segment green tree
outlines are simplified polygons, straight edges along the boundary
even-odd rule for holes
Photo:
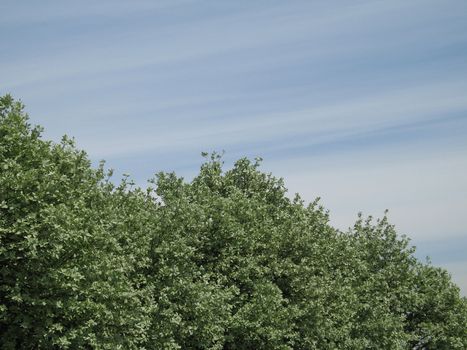
[[[158,173],[146,190],[139,189],[126,177],[115,186],[103,166],[93,169],[85,153],[76,149],[72,140],[65,138],[58,144],[42,140],[40,128],[30,126],[22,104],[5,95],[0,100],[0,341],[2,349],[355,349],[467,349],[467,303],[446,271],[418,261],[407,238],[399,237],[385,216],[375,221],[360,216],[352,229],[344,233],[330,226],[328,214],[317,200],[307,206],[298,195],[290,200],[282,180],[260,171],[261,160],[239,159],[230,170],[225,170],[221,156],[213,153],[201,167],[199,174],[190,183],[172,173]]]
[[[152,310],[151,296],[145,276],[148,263],[149,240],[144,226],[149,214],[148,199],[140,190],[128,191],[126,182],[116,188],[108,182],[102,168],[93,170],[84,152],[76,150],[72,141],[65,137],[59,145],[40,139],[41,128],[29,126],[22,104],[7,96],[0,98],[0,262],[1,270],[0,301],[0,341],[2,349],[98,348],[102,349],[139,348],[144,344]]]

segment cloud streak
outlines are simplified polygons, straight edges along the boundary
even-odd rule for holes
[[[101,129],[102,137],[89,139],[85,134],[80,138],[86,149],[101,157],[106,157],[152,151],[159,152],[175,151],[186,148],[211,149],[219,145],[227,149],[253,140],[257,143],[268,143],[274,146],[277,139],[296,139],[278,147],[291,147],[299,139],[306,144],[337,142],[367,133],[378,132],[392,128],[416,127],[436,118],[441,118],[440,122],[450,123],[448,116],[459,115],[458,123],[467,128],[467,116],[463,117],[467,111],[467,96],[462,92],[467,91],[466,81],[455,81],[411,88],[385,94],[368,95],[358,100],[342,101],[338,104],[332,103],[312,107],[302,110],[276,113],[236,115],[236,117],[215,119],[222,114],[222,110],[206,111],[213,116],[205,119],[193,118],[189,111],[174,120],[164,120],[164,124],[160,125],[161,120],[157,118],[157,110],[148,113],[156,115],[154,119],[148,117],[146,123],[131,127],[131,121],[123,120],[121,125],[112,132],[104,133],[113,117],[123,111],[109,110],[102,122],[96,121],[91,129],[96,130]],[[164,108],[170,112],[170,102]],[[184,122],[184,128],[176,127]],[[113,120],[117,125],[120,121]],[[207,99],[206,104],[212,103]],[[192,107],[188,102],[188,108]]]

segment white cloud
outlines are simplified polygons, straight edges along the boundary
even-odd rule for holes
[[[82,134],[79,138],[84,148],[99,157],[109,157],[149,151],[163,152],[197,148],[204,149],[223,148],[227,149],[253,140],[257,142],[269,142],[269,149],[306,146],[328,142],[335,142],[352,136],[407,124],[423,122],[430,118],[457,112],[467,110],[467,96],[463,93],[467,88],[467,83],[456,80],[442,83],[437,82],[427,86],[419,86],[391,91],[385,94],[369,95],[354,101],[341,101],[297,111],[259,115],[244,115],[234,118],[218,120],[214,117],[210,118],[190,120],[190,115],[179,117],[173,121],[154,118],[152,123],[149,115],[144,116],[146,123],[140,127],[132,126],[133,133],[129,128],[122,127],[96,138],[93,134]],[[309,141],[297,140],[307,145],[290,143],[285,145],[274,142],[277,138],[304,134],[308,136]]]
[[[394,36],[398,40],[369,35],[366,30],[368,26],[377,26],[379,18],[384,15],[385,19],[392,18],[397,22],[402,12],[429,8],[425,2],[419,1],[409,3],[402,1],[380,2],[366,1],[350,5],[341,2],[340,7],[315,5],[292,7],[285,5],[258,8],[254,11],[241,11],[210,18],[207,12],[207,18],[183,21],[167,27],[158,26],[156,21],[153,26],[131,26],[123,34],[107,31],[78,38],[75,45],[68,45],[65,50],[42,50],[34,55],[19,56],[14,62],[3,62],[0,71],[4,85],[10,88],[35,83],[69,78],[81,75],[92,75],[110,71],[119,72],[149,65],[153,66],[183,62],[225,52],[263,48],[269,45],[279,46],[292,42],[300,41],[312,48],[306,52],[310,61],[325,62],[330,58],[345,54],[361,55],[376,50],[385,50],[389,53],[402,47],[412,46],[425,34],[415,30],[406,32],[402,36]],[[35,21],[46,22],[54,19],[85,16],[116,15],[124,16],[129,14],[173,6],[172,2],[130,2],[105,3],[97,2],[71,5],[55,2],[48,6],[17,8],[10,10],[6,5],[3,12],[9,14],[1,20],[6,24],[20,22],[30,23]],[[447,36],[435,31],[431,36],[432,42],[448,43],[463,38],[461,33]],[[274,55],[289,55],[286,49],[257,61],[264,65],[263,60],[274,60]],[[357,38],[347,38],[348,28],[362,35]],[[380,29],[385,33],[384,27]]]

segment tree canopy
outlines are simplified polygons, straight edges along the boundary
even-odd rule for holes
[[[40,127],[30,125],[22,104],[8,95],[0,99],[0,349],[467,349],[467,300],[460,296],[447,271],[417,260],[407,238],[398,236],[386,216],[377,220],[360,216],[354,226],[345,233],[330,226],[328,214],[316,201],[307,205],[298,195],[290,200],[282,180],[260,170],[260,160],[239,159],[230,170],[224,169],[222,158],[215,154],[208,156],[196,177],[188,182],[173,173],[159,173],[151,180],[147,189],[137,188],[128,177],[115,184],[103,163],[95,170],[85,152],[77,149],[72,140],[66,137],[59,143],[43,140]]]

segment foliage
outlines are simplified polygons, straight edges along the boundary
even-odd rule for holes
[[[350,232],[340,232],[329,225],[327,212],[316,202],[307,205],[297,196],[289,200],[282,180],[259,171],[260,160],[239,159],[229,171],[224,171],[221,157],[214,154],[202,165],[199,174],[189,183],[171,173],[158,173],[147,190],[135,188],[127,177],[117,186],[110,181],[111,172],[105,173],[103,164],[94,170],[85,153],[76,149],[72,140],[65,138],[58,144],[42,140],[40,128],[30,126],[22,104],[5,95],[0,100],[0,341],[2,349],[357,349],[467,349],[467,303],[446,271],[417,261],[407,239],[398,236],[385,217],[375,222],[360,217]]]
[[[140,191],[127,191],[125,182],[117,188],[107,181],[102,169],[92,170],[84,152],[76,150],[72,141],[66,138],[58,145],[40,139],[40,128],[30,127],[19,103],[6,96],[0,101],[0,240],[1,283],[0,288],[1,312],[1,344],[4,349],[55,348],[82,348],[86,346],[105,349],[136,348],[144,344],[152,310],[151,295],[145,276],[148,263],[149,236],[144,225],[150,212],[149,201]]]

